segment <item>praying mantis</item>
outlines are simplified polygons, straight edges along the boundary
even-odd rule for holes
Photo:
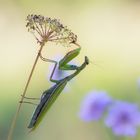
[[[35,129],[46,113],[57,98],[63,90],[69,81],[75,77],[77,75],[89,64],[89,60],[87,56],[85,56],[85,60],[81,66],[71,65],[68,64],[69,60],[70,61],[79,54],[80,50],[80,48],[79,48],[77,49],[76,49],[67,53],[64,57],[64,58],[59,61],[59,69],[64,70],[75,70],[75,72],[74,73],[70,75],[65,77],[65,78],[58,80],[53,79],[53,75],[55,71],[57,64],[57,62],[56,61],[45,58],[40,54],[40,58],[44,61],[53,63],[55,64],[51,75],[50,77],[50,81],[56,83],[52,87],[45,91],[44,91],[42,95],[39,103],[36,108],[29,125],[28,128],[33,129],[31,130]],[[30,98],[25,97],[23,98],[31,99],[33,98]]]
[[[56,84],[49,89],[43,92],[42,97],[41,95],[40,103],[38,104],[36,109],[33,115],[30,123],[28,127],[29,128],[34,129],[38,125],[41,120],[41,119],[51,106],[58,96],[62,91],[65,87],[68,82],[78,74],[89,64],[89,60],[87,56],[85,56],[85,60],[81,66],[71,65],[68,64],[71,60],[75,58],[80,52],[81,48],[79,44],[75,43],[77,42],[77,35],[75,35],[72,31],[62,24],[60,23],[58,19],[54,19],[40,15],[29,14],[27,17],[27,21],[26,28],[27,26],[29,32],[31,32],[39,44],[40,47],[37,55],[34,62],[30,73],[24,88],[22,96],[20,100],[20,103],[15,114],[12,122],[10,128],[7,138],[7,140],[12,140],[13,132],[16,125],[17,119],[22,105],[25,101],[22,100],[26,99],[30,99],[32,98],[25,97],[25,95],[29,86],[31,79],[39,58],[44,61],[54,63],[55,65],[50,77],[50,81],[55,83]],[[63,59],[58,62],[43,57],[41,53],[47,42],[53,42],[57,44],[59,44],[66,47],[71,47],[71,43],[79,47],[78,48],[71,51],[66,54]],[[62,79],[58,80],[56,80],[52,78],[55,71],[57,65],[58,65],[60,70],[74,70],[76,71],[72,74]]]

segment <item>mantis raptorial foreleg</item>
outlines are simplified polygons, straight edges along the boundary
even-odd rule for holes
[[[81,49],[80,45],[76,44],[76,43],[74,44],[78,46],[78,48],[71,51],[66,54],[63,58],[63,60],[62,58],[59,62],[59,69],[64,70],[75,70],[79,67],[78,66],[69,64],[67,63],[69,62],[73,59],[79,54]]]
[[[78,46],[78,48],[71,51],[66,54],[59,62],[59,64],[58,68],[61,70],[74,70],[78,69],[79,66],[75,65],[68,64],[68,62],[69,62],[73,59],[80,53],[81,48],[78,44],[74,44]],[[50,81],[57,83],[56,82],[58,81],[56,80],[55,80],[52,78],[54,73],[57,66],[57,61],[56,61],[49,59],[43,57],[41,53],[40,54],[40,58],[44,61],[54,63],[55,65],[52,72],[50,77]]]

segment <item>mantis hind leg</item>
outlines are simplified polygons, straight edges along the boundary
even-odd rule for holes
[[[38,104],[26,101],[19,101],[19,103],[25,103],[33,105],[38,105]]]
[[[59,62],[59,69],[62,70],[74,70],[78,69],[78,66],[69,64],[68,63],[77,56],[80,52],[81,48],[78,44],[74,43],[74,44],[78,46],[78,48],[71,51],[66,54]]]

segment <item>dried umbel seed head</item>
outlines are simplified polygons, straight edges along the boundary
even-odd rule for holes
[[[45,17],[41,15],[28,15],[27,18],[27,24],[26,26],[30,32],[34,35],[38,42],[38,43],[42,43],[45,44],[45,42],[49,41],[59,43],[63,45],[64,46],[70,46],[71,43],[76,43],[77,39],[77,36],[72,32],[67,27],[62,25],[57,19],[52,19],[48,17]]]

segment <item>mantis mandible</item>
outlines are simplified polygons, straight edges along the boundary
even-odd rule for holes
[[[50,81],[54,82],[56,84],[47,90],[45,91],[44,91],[41,97],[40,102],[37,106],[31,120],[29,125],[28,128],[32,129],[32,130],[36,128],[36,127],[42,119],[45,114],[49,109],[54,102],[65,87],[69,81],[77,75],[89,64],[89,60],[87,56],[85,56],[85,60],[81,66],[72,65],[66,64],[70,61],[76,56],[78,55],[80,49],[79,48],[74,50],[66,54],[64,58],[59,61],[59,69],[68,70],[75,70],[75,72],[74,73],[70,75],[65,77],[65,78],[58,80],[53,79],[53,75],[55,71],[57,64],[57,62],[53,60],[48,59],[44,58],[40,53],[40,58],[44,61],[51,62],[55,64],[54,68],[50,77]]]

